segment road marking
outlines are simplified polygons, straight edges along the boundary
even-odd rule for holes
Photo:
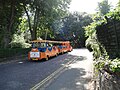
[[[48,81],[49,81],[58,74],[61,72],[59,71],[61,71],[70,64],[76,60],[76,58],[75,58],[71,61],[70,61],[66,64],[60,68],[58,69],[47,77],[37,84],[30,89],[31,90],[36,90],[46,83]]]

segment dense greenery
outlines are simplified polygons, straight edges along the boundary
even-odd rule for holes
[[[103,1],[98,3],[98,7],[97,10],[98,8],[98,13],[101,15],[105,15],[106,14],[110,11],[110,7],[112,7],[108,4],[108,0],[103,0]]]
[[[85,26],[86,33],[85,33],[88,38],[86,41],[86,45],[88,48],[89,49],[93,51],[93,53],[95,61],[95,65],[97,69],[102,70],[104,69],[105,70],[110,73],[113,73],[120,72],[120,59],[116,57],[115,59],[111,59],[107,53],[105,47],[104,49],[104,45],[101,45],[101,44],[97,38],[96,31],[97,28],[99,27],[99,28],[101,27],[112,20],[120,20],[119,11],[120,10],[119,7],[120,9],[119,4],[114,11],[107,11],[106,13],[102,13],[102,16],[101,13],[98,13],[93,16],[93,21],[95,22],[93,22],[89,25],[86,27]],[[99,12],[103,12],[102,11],[101,9],[105,9],[104,8],[103,5],[102,5],[98,7],[102,7],[99,10]],[[105,1],[107,0],[103,0]],[[107,5],[108,7],[108,4]]]
[[[3,0],[1,1],[0,2],[0,47],[7,47],[10,42],[11,42],[12,36],[14,34],[18,27],[20,23],[19,16],[20,18],[23,14],[23,8],[22,8],[20,3],[22,2],[19,0],[13,1],[15,0]]]
[[[4,58],[13,57],[22,55],[26,55],[27,56],[29,50],[30,52],[30,49],[28,48],[7,48],[5,49],[0,49],[0,58]],[[3,59],[0,60],[1,61]]]
[[[31,39],[33,40],[37,39],[37,36],[40,36],[38,32],[46,32],[46,30],[48,31],[52,30],[51,26],[54,21],[55,20],[64,16],[65,15],[68,8],[69,3],[70,5],[70,0],[34,0],[28,3],[24,2],[23,5],[25,12],[27,16],[29,29],[31,34]]]
[[[72,13],[68,12],[69,5],[71,1],[72,0],[20,0],[22,1],[16,0],[18,1],[10,0],[3,0],[5,1],[1,1],[0,6],[0,47],[3,48],[13,48],[20,47],[24,48],[29,46],[26,42],[28,43],[30,40],[34,40],[38,38],[45,39],[58,40],[69,40],[76,44],[75,48],[76,47],[83,47],[85,43],[84,29],[83,27],[88,25],[88,24],[92,22],[91,16],[85,13],[77,13],[79,12]],[[63,38],[61,39],[61,37],[65,37]]]
[[[14,34],[19,31],[19,32],[24,33],[29,32],[31,38],[28,39],[32,40],[37,39],[38,36],[41,36],[40,32],[44,32],[42,34],[47,31],[51,32],[52,28],[51,27],[53,22],[57,19],[61,18],[65,15],[67,14],[68,5],[69,5],[71,0],[37,0],[15,0],[17,1],[11,0],[3,0],[5,1],[0,1],[0,35],[0,47],[4,47],[4,48],[8,47],[10,43],[12,40]],[[49,34],[51,34],[50,32]]]
[[[70,13],[69,15],[63,18],[61,23],[59,24],[60,26],[59,28],[61,29],[56,33],[57,38],[59,35],[59,39],[63,40],[67,40],[71,41],[74,47],[84,47],[85,43],[85,42],[84,27],[88,25],[92,22],[92,20],[90,16],[91,15],[89,15],[86,13],[81,13],[75,12],[72,14]],[[55,28],[59,27],[57,25],[57,27],[53,27]]]
[[[113,11],[110,11],[111,9],[110,5],[108,4],[108,0],[102,0],[104,1],[98,3],[97,12],[96,14],[92,15],[90,15],[86,13],[80,13],[76,12],[72,13],[68,12],[69,5],[71,1],[72,0],[15,0],[3,0],[1,1],[0,2],[0,49],[0,58],[7,57],[11,57],[11,56],[16,54],[18,55],[22,53],[25,54],[29,49],[25,50],[20,48],[29,48],[31,44],[28,44],[30,40],[34,40],[40,38],[40,39],[61,40],[67,40],[71,41],[73,46],[76,47],[84,47],[85,45],[85,40],[86,42],[86,47],[90,49],[89,50],[93,51],[94,58],[96,61],[95,65],[98,69],[102,69],[107,67],[110,71],[115,72],[116,72],[120,71],[120,59],[116,57],[114,60],[111,60],[108,55],[104,47],[98,40],[96,34],[96,28],[101,26],[104,25],[110,21],[108,20],[120,20],[120,3],[117,8]]]
[[[3,53],[6,49],[10,48],[20,51],[16,48],[29,48],[30,46],[29,42],[32,40],[39,39],[59,40],[69,40],[71,41],[73,46],[76,47],[81,47],[85,46],[85,41],[86,39],[84,33],[84,27],[88,25],[92,22],[91,15],[89,15],[86,13],[77,13],[79,12],[70,13],[68,10],[71,0],[15,0],[3,0],[1,1],[0,2],[0,48],[2,48],[0,51],[0,57],[6,57],[6,55],[3,55]],[[7,56],[11,56],[10,54]]]
[[[28,42],[27,44],[24,38],[24,34],[19,34],[21,35],[15,34],[14,33],[12,40],[10,44],[11,48],[29,48],[31,46]]]

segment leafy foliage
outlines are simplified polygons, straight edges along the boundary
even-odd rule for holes
[[[15,56],[20,56],[21,55],[25,56],[30,50],[30,48],[4,48],[6,49],[0,48],[0,62],[4,60],[4,59],[1,58],[6,58],[11,57],[9,58],[14,57],[15,59]],[[9,60],[8,58],[7,60]]]
[[[23,6],[25,10],[27,17],[28,17],[29,29],[31,33],[31,37],[33,41],[33,39],[38,39],[36,38],[42,34],[37,33],[40,32],[47,32],[44,30],[50,30],[48,31],[52,30],[51,26],[53,22],[57,19],[61,18],[62,17],[67,13],[68,5],[69,5],[71,0],[33,0],[28,3],[24,2],[26,3],[23,3]],[[30,12],[31,14],[28,13]]]
[[[103,45],[101,45],[96,36],[96,29],[99,28],[112,20],[120,20],[119,12],[119,8],[115,8],[117,9],[113,11],[108,13],[103,13],[103,16],[100,16],[100,14],[96,14],[93,18],[93,20],[94,22],[87,26],[85,28],[86,31],[85,32],[86,37],[88,37],[88,39],[86,41],[86,46],[92,49],[93,50],[93,54],[95,59],[95,65],[98,70],[103,70],[103,69],[110,73],[116,73],[118,72],[119,74],[120,70],[120,59],[116,57],[116,59],[110,59],[107,53],[105,47],[104,49]]]
[[[118,58],[110,60],[108,56],[104,57],[103,58],[101,57],[98,59],[97,60],[95,63],[96,68],[100,70],[104,70],[103,69],[109,73],[114,74],[120,73],[120,59]]]
[[[1,1],[0,6],[0,30],[2,33],[1,32],[2,36],[1,34],[0,37],[1,35],[0,40],[1,47],[7,47],[11,40],[12,36],[17,29],[20,22],[19,17],[21,17],[23,12],[23,8],[21,7],[20,2],[19,0],[16,0],[16,2],[13,0],[3,0],[5,1]]]
[[[95,22],[93,22],[89,25],[85,27],[85,33],[86,37],[88,37],[86,41],[86,46],[89,50],[90,47],[93,51],[93,54],[95,58],[97,58],[101,57],[102,54],[106,53],[106,52],[104,48],[98,41],[96,34],[96,28],[105,23],[106,23],[106,20],[105,19],[101,19],[100,17],[100,20],[96,20],[96,17],[95,19],[94,17],[95,20],[92,20]]]
[[[110,7],[112,7],[108,4],[108,0],[103,0],[103,1],[98,3],[98,13],[99,11],[100,15],[104,15],[108,13],[110,11]]]
[[[15,34],[14,34],[13,38],[10,44],[11,48],[29,48],[31,45],[25,42],[24,35],[25,34],[19,34],[21,35]]]
[[[63,17],[67,13],[68,5],[69,5],[71,0],[15,0],[17,1],[11,0],[2,0],[0,4],[0,38],[0,46],[6,48],[8,46],[12,39],[13,34],[15,34],[17,30],[21,30],[21,31],[25,32],[29,30],[31,35],[30,35],[32,39],[37,39],[38,36],[42,36],[38,33],[41,32],[45,32],[45,30],[51,31],[49,32],[51,38],[53,35],[51,26],[54,21],[59,18]],[[26,13],[26,17],[25,15]]]
[[[117,59],[112,60],[109,65],[111,71],[114,72],[120,72],[120,59],[116,58]]]
[[[85,34],[84,36],[85,32],[84,34],[84,28],[82,27],[89,25],[92,21],[92,19],[90,17],[87,13],[82,13],[74,12],[73,14],[71,13],[60,21],[63,21],[58,24],[59,26],[60,24],[59,30],[56,34],[56,36],[57,36],[62,40],[69,40],[73,43],[71,44],[76,44],[72,46],[79,47],[84,47],[85,43]]]

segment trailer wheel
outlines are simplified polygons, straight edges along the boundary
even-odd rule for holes
[[[57,52],[55,56],[58,56],[58,54]]]
[[[49,58],[48,55],[45,59],[46,61],[50,59]]]

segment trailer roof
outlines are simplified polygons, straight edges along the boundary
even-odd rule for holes
[[[30,42],[33,43],[38,42],[42,42],[55,43],[71,43],[68,41],[58,41],[46,40],[34,40]]]

